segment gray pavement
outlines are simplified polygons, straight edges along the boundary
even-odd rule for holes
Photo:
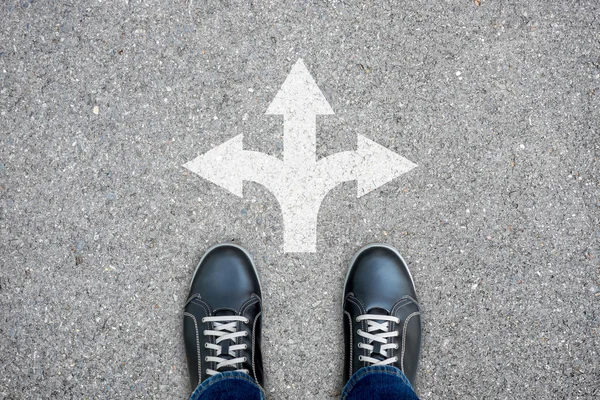
[[[267,391],[271,399],[335,399],[341,391],[342,350],[341,291],[348,262],[361,244],[384,241],[398,247],[411,267],[424,312],[424,343],[417,391],[422,398],[516,399],[595,398],[600,397],[600,5],[595,0],[473,1],[352,2],[168,0],[152,1],[6,1],[0,2],[0,399],[185,398],[190,392],[181,335],[182,308],[193,269],[205,249],[218,242],[233,241],[246,247],[255,257],[264,290],[264,346]],[[283,253],[281,212],[273,195],[256,183],[246,183],[243,200],[180,166],[239,133],[245,134],[245,147],[282,157],[282,118],[263,114],[297,58],[302,58],[336,114],[318,118],[318,157],[355,148],[359,133],[419,164],[417,168],[357,200],[355,182],[341,184],[327,196],[319,212],[317,253]]]

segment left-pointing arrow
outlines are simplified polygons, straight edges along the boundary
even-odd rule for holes
[[[187,169],[212,182],[226,189],[239,197],[243,197],[243,181],[247,180],[256,182],[264,186],[271,191],[277,190],[272,186],[278,181],[277,174],[281,169],[283,163],[276,158],[260,152],[243,150],[243,135],[240,134],[183,165]]]

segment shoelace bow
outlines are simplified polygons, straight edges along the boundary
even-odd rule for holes
[[[205,357],[205,362],[217,362],[215,369],[206,369],[207,375],[212,376],[218,374],[220,368],[229,367],[233,370],[249,373],[247,369],[238,369],[236,365],[247,361],[247,357],[238,357],[237,351],[248,349],[246,344],[235,344],[238,337],[243,337],[248,335],[248,331],[237,331],[237,323],[242,321],[245,325],[249,322],[248,318],[241,316],[213,316],[202,318],[202,322],[213,322],[214,330],[203,330],[204,336],[216,336],[215,344],[206,342],[204,347],[215,351],[215,355]],[[231,357],[226,359],[222,356]],[[230,341],[234,343],[232,346]]]
[[[367,332],[358,329],[357,334],[369,340],[368,345],[359,341],[358,347],[369,351],[369,356],[359,356],[359,360],[370,363],[373,365],[387,365],[398,361],[398,357],[388,357],[387,350],[394,349],[398,349],[398,344],[388,343],[388,338],[399,336],[399,331],[394,331],[390,332],[390,322],[400,323],[400,319],[396,317],[392,316],[372,314],[363,314],[356,318],[356,322],[367,321]],[[375,358],[378,354],[381,358]]]

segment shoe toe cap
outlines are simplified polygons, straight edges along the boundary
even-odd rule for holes
[[[218,246],[207,252],[198,265],[190,289],[190,295],[199,294],[202,299],[212,307],[219,309],[226,309],[239,310],[246,301],[254,294],[261,296],[260,285],[253,262],[247,252],[238,246],[225,244]]]
[[[360,299],[367,310],[374,308],[380,308],[390,311],[397,301],[407,295],[416,300],[416,295],[413,281],[408,268],[398,252],[394,249],[387,246],[374,245],[366,248],[359,253],[350,269],[345,287],[345,295],[353,293],[356,298]]]

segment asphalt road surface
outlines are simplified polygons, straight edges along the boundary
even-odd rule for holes
[[[254,255],[264,290],[264,346],[267,392],[271,399],[336,399],[342,389],[342,286],[350,258],[364,243],[383,242],[395,245],[410,265],[424,313],[424,340],[417,391],[423,399],[591,399],[600,397],[600,4],[594,0],[469,1],[216,1],[212,0],[98,1],[57,1],[7,0],[0,2],[0,399],[184,399],[190,392],[181,333],[182,310],[192,272],[204,251],[215,243],[230,241],[243,245]],[[335,113],[317,117],[317,158],[356,148],[359,134],[414,162],[417,167],[358,199],[356,181],[341,183],[326,196],[319,210],[316,253],[284,253],[282,212],[273,194],[257,183],[245,182],[242,199],[181,166],[241,133],[245,148],[283,158],[283,119],[265,112],[297,59],[302,59]]]

